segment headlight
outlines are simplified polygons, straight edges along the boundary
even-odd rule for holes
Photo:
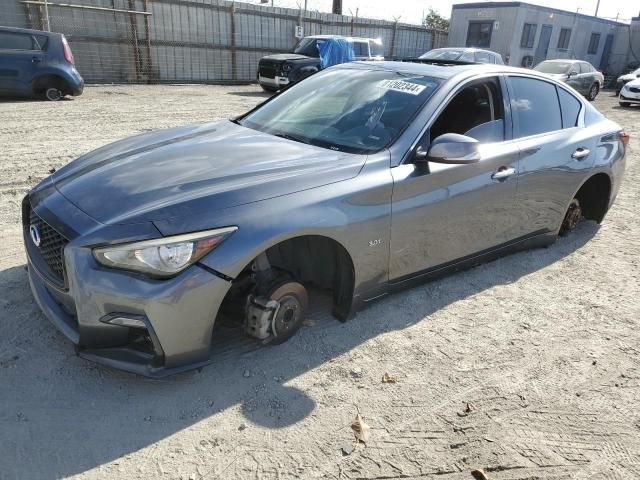
[[[94,258],[101,264],[110,267],[141,272],[160,277],[169,277],[178,273],[197,261],[216,247],[230,235],[237,230],[236,226],[151,240],[117,245],[93,249]]]
[[[293,66],[290,64],[286,63],[282,65],[282,70],[285,74],[286,73],[292,70]]]

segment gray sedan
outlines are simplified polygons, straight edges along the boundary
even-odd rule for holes
[[[550,75],[550,76],[566,83],[585,96],[588,100],[594,101],[604,84],[604,77],[602,73],[598,71],[588,62],[576,60],[562,60],[547,60],[540,63],[534,67],[536,71]]]
[[[519,250],[552,244],[559,235],[570,233],[582,219],[601,222],[616,198],[624,170],[627,134],[564,84],[536,72],[497,65],[429,65],[413,63],[375,62],[347,64],[327,69],[278,94],[239,118],[148,133],[116,142],[76,159],[34,187],[23,201],[24,236],[31,289],[44,314],[75,344],[80,356],[103,364],[149,376],[161,376],[208,364],[215,322],[231,322],[262,343],[281,343],[293,335],[305,317],[310,296],[329,295],[333,316],[344,322],[359,309],[392,291]]]

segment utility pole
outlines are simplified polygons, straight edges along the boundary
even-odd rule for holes
[[[596,18],[598,15],[599,8],[600,2],[600,0],[597,0],[597,3],[595,13]]]
[[[342,15],[342,0],[333,0],[332,13]]]

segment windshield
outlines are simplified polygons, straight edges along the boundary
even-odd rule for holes
[[[425,59],[451,60],[458,60],[464,52],[463,50],[455,49],[437,49],[427,52],[418,58]]]
[[[307,56],[312,57],[319,58],[319,52],[317,46],[317,44],[323,43],[325,41],[322,39],[308,38],[303,38],[296,46],[293,51],[293,53]]]
[[[352,153],[368,153],[378,151],[393,142],[409,123],[417,112],[438,87],[440,80],[419,75],[402,74],[386,70],[372,70],[339,68],[326,70],[310,77],[290,88],[244,117],[238,123],[249,128],[296,141],[334,150]]]
[[[543,62],[534,67],[534,70],[544,73],[551,74],[566,74],[569,70],[572,64],[573,63],[567,62]]]

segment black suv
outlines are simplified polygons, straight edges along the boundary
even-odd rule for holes
[[[332,38],[344,39],[353,45],[355,60],[384,60],[384,49],[381,41],[376,39],[352,37],[345,37],[333,35],[316,35],[302,38],[291,53],[268,55],[259,60],[257,79],[262,88],[267,91],[276,91],[284,87],[297,82],[317,72],[321,69],[318,45]]]

